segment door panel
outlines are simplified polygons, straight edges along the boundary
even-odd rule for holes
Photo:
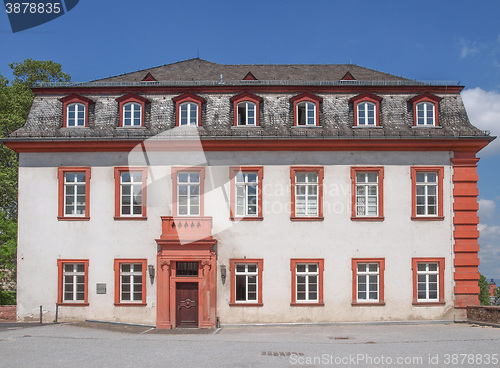
[[[198,283],[178,283],[176,285],[176,327],[198,327]]]

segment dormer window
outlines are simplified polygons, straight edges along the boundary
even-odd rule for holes
[[[199,96],[189,93],[184,94],[173,98],[176,108],[176,126],[201,126],[200,118],[201,116],[201,110],[202,104],[206,103],[205,99]]]
[[[290,102],[293,103],[294,119],[294,126],[310,127],[319,126],[319,105],[321,101],[322,103],[322,98],[308,93],[303,93],[290,99]]]
[[[131,126],[141,126],[142,124],[142,106],[138,103],[128,103],[124,105],[123,110],[123,125],[124,127]]]
[[[179,125],[181,126],[190,125],[194,126],[198,126],[198,106],[196,103],[192,102],[186,102],[181,104],[180,105],[180,120]]]
[[[120,119],[120,127],[126,128],[130,128],[143,127],[144,123],[145,105],[151,101],[141,96],[136,95],[132,94],[128,94],[117,99],[119,103]]]
[[[59,100],[63,103],[63,127],[67,127],[74,128],[72,127],[82,128],[88,126],[88,111],[89,105],[95,102],[85,97],[74,94],[71,94]]]
[[[366,93],[354,97],[350,99],[350,102],[354,104],[354,112],[355,119],[354,126],[359,127],[373,127],[380,126],[379,116],[380,104],[381,98],[372,94]]]
[[[439,107],[439,102],[443,99],[437,96],[428,93],[424,93],[424,94],[414,97],[408,101],[413,105],[414,117],[414,127],[439,127],[439,113],[438,115]]]
[[[249,93],[243,93],[232,97],[230,101],[233,103],[234,115],[234,126],[259,126],[259,106],[262,101],[262,98]]]

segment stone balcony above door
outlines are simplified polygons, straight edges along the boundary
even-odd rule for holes
[[[160,237],[161,240],[174,240],[182,242],[180,243],[185,243],[212,238],[212,217],[183,217],[161,216],[162,224],[162,233]]]

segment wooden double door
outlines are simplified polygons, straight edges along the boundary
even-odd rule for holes
[[[187,328],[195,328],[199,327],[198,320],[198,311],[199,307],[198,294],[198,283],[194,282],[176,282],[176,327]]]

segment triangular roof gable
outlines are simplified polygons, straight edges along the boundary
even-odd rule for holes
[[[157,81],[152,75],[149,71],[144,78],[143,77],[142,81]]]
[[[342,76],[341,80],[356,80],[350,72],[351,71],[347,71],[343,77]]]
[[[185,93],[183,94],[173,98],[172,100],[176,103],[179,101],[190,99],[197,101],[201,103],[206,103],[206,101],[204,98],[191,93]]]
[[[255,101],[262,102],[263,100],[263,98],[247,92],[243,92],[245,93],[241,93],[232,97],[231,96],[230,102],[233,102],[238,100],[242,100],[246,98]]]
[[[431,100],[435,102],[439,102],[443,99],[442,98],[427,92],[422,94],[421,94],[414,97],[407,101],[410,103],[412,103],[421,100],[427,99]]]
[[[139,95],[129,93],[116,99],[116,101],[120,102],[125,101],[130,99],[134,99],[144,103],[150,103],[150,100]]]
[[[245,76],[243,79],[244,80],[257,80],[257,79],[250,70]]]
[[[70,94],[60,99],[59,100],[64,103],[73,100],[78,100],[89,104],[93,104],[96,102],[92,100],[83,96],[73,93]]]
[[[315,101],[322,102],[323,99],[320,97],[310,93],[306,92],[305,92],[290,98],[290,102],[292,102],[292,103],[298,100],[304,99],[310,99]]]

